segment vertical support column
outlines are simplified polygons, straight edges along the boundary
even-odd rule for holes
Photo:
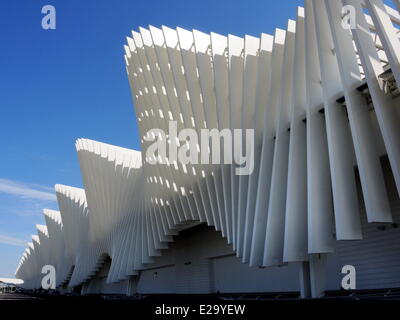
[[[87,292],[87,288],[89,283],[86,283],[82,285],[80,295],[85,295]],[[64,290],[63,291],[61,287],[61,293],[65,293]]]
[[[136,294],[137,292],[137,284],[138,280],[137,276],[130,276],[128,280],[127,281],[127,286],[126,295],[128,296],[132,296]]]
[[[300,285],[300,290],[301,298],[309,298],[311,297],[311,293],[310,272],[310,263],[307,261],[303,261],[305,262],[301,262],[300,267],[299,277]]]
[[[327,254],[311,254],[310,257],[309,267],[310,267],[310,276],[311,298],[318,298],[324,295],[324,293],[326,286],[326,270]]]

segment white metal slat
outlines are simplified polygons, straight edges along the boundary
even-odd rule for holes
[[[360,214],[356,185],[354,168],[355,158],[351,134],[345,109],[336,101],[343,90],[340,78],[337,61],[334,54],[334,47],[325,7],[324,2],[318,1],[313,1],[314,9],[316,20],[316,28],[318,52],[321,74],[323,94],[324,110],[326,125],[328,143],[329,157],[334,207],[336,238],[339,240],[358,240],[362,239]]]
[[[178,129],[179,130],[183,129],[183,125],[180,108],[181,108],[178,98],[175,92],[174,80],[169,69],[169,60],[162,30],[150,26],[150,30],[156,52],[159,69],[162,75],[164,89],[170,104],[170,110],[174,120],[177,121]],[[202,199],[208,225],[213,225],[214,223],[212,219],[210,203],[204,194],[204,191],[200,187],[200,195]],[[181,174],[175,172],[173,180],[171,176],[171,183],[174,183],[174,178],[181,184],[183,183],[183,178]],[[186,210],[187,210],[187,199],[180,196],[179,194],[180,204],[182,207],[182,211]],[[165,116],[166,118],[169,111],[165,109]],[[199,185],[203,185],[203,181],[199,181]],[[178,168],[181,168],[180,163],[178,163]],[[182,212],[182,218],[184,218],[184,213]],[[191,188],[195,189],[194,184]]]
[[[141,247],[142,233],[140,229],[140,226],[141,218],[140,214],[137,214],[135,224],[133,231],[136,236],[134,248],[133,264],[134,270],[140,270],[144,268],[144,266],[141,261]],[[160,234],[161,236],[161,231]]]
[[[240,120],[241,112],[240,108],[242,103],[243,77],[243,59],[244,41],[243,39],[232,35],[228,35],[228,47],[229,89],[230,128],[232,133],[234,129],[239,129],[241,121]],[[233,241],[233,249],[237,251],[239,239],[238,234],[238,197],[233,196],[232,201]],[[236,166],[234,161],[231,167],[231,181],[232,195],[238,195],[239,189],[239,177],[236,173]],[[235,159],[235,150],[233,150],[233,159]],[[237,252],[237,256],[239,257],[239,253]]]
[[[116,268],[115,275],[112,281],[120,280],[125,278],[125,275],[123,266],[127,264],[127,261],[129,257],[129,252],[131,241],[130,236],[130,232],[129,234],[131,224],[133,220],[133,217],[136,213],[137,209],[132,210],[128,210],[131,214],[125,216],[120,225],[121,235],[121,242],[119,246],[121,247],[118,258],[119,260]],[[149,256],[155,253],[154,242],[149,241],[148,244],[152,249],[149,253]],[[138,178],[138,171],[132,168],[131,171],[135,171],[136,175],[136,178]],[[142,205],[139,200],[138,206],[142,211]],[[148,230],[146,232],[150,237],[153,234]],[[130,190],[135,190],[135,194],[137,191],[134,187]],[[113,266],[114,260],[113,258],[111,267]],[[137,197],[132,197],[137,201]]]
[[[198,70],[194,45],[193,33],[182,29],[178,27],[177,32],[179,39],[183,65],[185,72],[185,77],[190,98],[190,103],[192,107],[192,112],[195,124],[196,124],[195,128],[199,137],[201,137],[200,129],[212,128],[216,128],[216,118],[211,116],[211,110],[206,110],[212,106],[204,105],[204,100],[197,71]],[[224,218],[225,211],[223,203],[223,197],[222,190],[218,188],[217,175],[216,170],[218,170],[216,165],[198,165],[197,170],[206,170],[206,181],[209,181],[208,185],[210,193],[215,195],[216,208],[217,217],[221,230],[222,236],[226,237]]]
[[[124,222],[120,227],[120,244],[117,249],[114,260],[111,262],[116,262],[111,265],[109,274],[107,280],[110,280],[110,282],[119,280],[125,276],[125,274],[121,274],[121,270],[122,268],[126,263],[126,252],[128,233],[129,220],[129,216],[125,216]]]
[[[164,52],[164,61],[161,57],[160,61],[159,48],[160,50],[159,44],[160,42],[162,47],[164,44],[164,36],[161,30],[151,27],[153,41],[155,46],[159,65],[162,72],[163,78],[165,74],[165,68],[167,68],[168,58],[166,52]],[[187,177],[178,170],[182,167],[178,162],[176,169],[172,163],[171,166],[171,170],[176,173],[170,176],[172,186],[176,181],[177,185],[172,189],[176,193],[180,193],[180,188],[186,185]],[[183,195],[184,194],[179,194],[178,198],[180,203],[176,203],[182,207],[181,212],[181,218],[188,219],[192,213],[192,208],[188,202],[188,198]],[[178,102],[177,98],[171,89],[171,77],[164,82],[168,98],[171,104],[173,112],[176,111],[176,106]],[[175,116],[176,121],[179,117],[179,110]],[[150,125],[149,129],[154,128],[154,126]],[[172,170],[175,168],[175,171]],[[165,117],[165,121],[167,121]]]
[[[291,107],[291,115],[288,170],[287,195],[286,203],[283,260],[285,262],[304,261],[308,260],[307,239],[307,179],[306,138],[306,126],[304,122],[306,105],[305,91],[305,38],[304,15],[304,8],[300,7],[298,13],[296,24],[296,30],[295,49],[293,83],[293,97]]]
[[[356,155],[362,186],[368,218],[370,222],[392,222],[391,213],[380,162],[377,141],[373,131],[366,101],[356,89],[357,86],[361,85],[361,77],[357,68],[356,55],[353,48],[351,35],[343,28],[339,19],[341,15],[341,8],[340,3],[335,3],[327,1],[326,3],[328,10],[328,18],[330,23],[339,68],[343,86],[344,93]]]
[[[168,222],[166,221],[165,212],[163,214],[160,210],[160,208],[157,208],[157,209],[155,212],[158,222],[161,223],[162,229],[164,233],[167,236],[163,239],[169,239],[169,235],[173,234],[173,233],[168,227]],[[151,127],[160,127],[159,121],[154,119],[154,117],[151,117],[149,121],[148,121]],[[156,166],[156,172],[158,168],[159,170],[160,168],[160,166]],[[149,81],[152,79],[148,78],[148,82]],[[161,176],[161,173],[158,173],[159,176]],[[144,70],[143,67],[142,70]],[[156,124],[153,123],[156,122]]]
[[[306,61],[306,86],[307,116],[307,196],[308,210],[307,218],[308,220],[308,253],[321,253],[332,252],[334,239],[333,232],[333,211],[327,141],[325,123],[324,117],[319,111],[322,99],[322,92],[319,65],[316,63],[318,59],[315,28],[314,14],[312,6],[312,0],[305,0],[305,19]]]
[[[268,207],[267,224],[263,261],[263,265],[268,266],[273,266],[282,264],[283,260],[285,220],[287,182],[288,157],[289,151],[289,133],[288,128],[290,119],[289,116],[289,107],[292,102],[294,55],[294,51],[296,31],[296,24],[294,20],[289,20],[286,35],[284,50],[284,55],[281,67],[282,78],[281,78],[278,105],[278,111],[276,115],[275,147],[274,152],[269,203]]]
[[[154,88],[154,84],[153,77],[149,70],[150,69],[155,69],[155,65],[151,68],[148,61],[144,51],[144,45],[142,49],[137,48],[139,59],[138,63],[141,63],[141,68],[146,80],[147,88]],[[154,116],[150,115],[149,121],[145,121],[151,126],[147,129],[154,128],[159,128],[166,129],[166,126],[162,124],[162,120],[156,115]],[[156,169],[157,175],[160,178],[167,175],[167,169],[165,163],[160,165],[155,165]],[[157,98],[157,95],[151,90],[146,90],[150,96],[152,100],[152,109],[157,107],[160,108],[160,102]],[[135,37],[135,41],[137,46],[139,45],[143,45],[143,41],[141,41],[140,35],[136,33],[133,33]],[[158,191],[158,195],[161,191],[162,193],[159,183],[156,183],[156,189],[153,184],[153,187]],[[146,110],[149,112],[151,113],[151,110]],[[163,158],[162,162],[166,161]]]
[[[265,34],[261,34],[260,43],[258,63],[257,69],[263,72],[257,72],[256,90],[255,94],[256,98],[255,103],[255,112],[252,120],[255,131],[254,138],[254,154],[253,158],[254,164],[253,172],[249,175],[248,190],[244,238],[244,256],[251,266],[251,259],[250,261],[253,236],[254,223],[257,194],[257,190],[259,175],[262,140],[264,128],[263,120],[265,115],[267,100],[268,89],[270,85],[271,78],[270,77],[273,41],[273,36]]]
[[[229,84],[228,53],[228,42],[227,37],[217,34],[211,32],[211,46],[212,62],[214,82],[214,88],[216,99],[216,104],[219,130],[230,129],[230,117],[231,119],[229,104]],[[228,243],[234,243],[235,233],[233,218],[232,201],[233,203],[231,176],[232,173],[231,164],[222,165],[222,167],[224,182],[225,207],[227,214]]]
[[[137,233],[133,232],[135,231],[135,226],[138,214],[137,215],[138,208],[134,211],[134,215],[132,215],[131,224],[131,232],[128,233],[127,246],[128,251],[125,267],[123,273],[127,275],[131,275],[135,274],[134,262],[134,258]]]
[[[140,32],[142,37],[144,47],[147,60],[151,66],[150,69],[156,90],[159,101],[159,105],[165,115],[168,113],[167,110],[170,110],[168,98],[167,98],[166,94],[160,94],[163,90],[163,83],[161,74],[158,66],[156,54],[154,48],[154,46],[150,31],[142,28],[140,28]],[[175,203],[175,199],[173,197],[174,206],[175,210],[171,210],[173,220],[176,221],[183,218],[183,214],[180,207]],[[172,181],[172,169],[169,165],[166,169],[164,165],[159,168],[164,178]],[[164,198],[169,198],[169,193],[167,189],[163,187],[163,190],[160,190]],[[148,130],[149,128],[145,129]]]
[[[174,87],[178,96],[181,107],[181,113],[184,123],[187,128],[194,128],[192,121],[193,116],[190,104],[187,98],[187,94],[186,81],[181,68],[182,60],[178,45],[179,44],[177,34],[175,30],[163,27],[163,31],[167,46],[168,58],[169,59],[174,83]],[[212,182],[208,174],[206,175],[204,181],[196,181],[202,194],[203,204],[207,215],[208,211],[207,208],[211,208],[212,220],[216,230],[220,230],[219,220],[217,216],[217,205],[215,195],[210,192],[211,184]],[[205,166],[202,170],[206,171]],[[192,181],[188,181],[189,184]]]
[[[353,0],[346,0],[345,3],[353,6],[356,10],[356,18],[360,27],[353,30],[353,37],[357,47],[363,66],[366,75],[366,79],[373,103],[385,145],[389,158],[396,183],[398,192],[400,196],[400,137],[399,116],[396,111],[396,106],[391,96],[384,92],[382,81],[378,76],[384,72],[382,65],[379,60],[374,43],[370,35],[362,31],[366,29],[366,23],[362,8],[358,2]]]
[[[248,36],[246,35],[244,39],[243,70],[243,87],[241,113],[241,130],[244,130],[241,135],[242,144],[240,145],[250,148],[246,143],[248,134],[247,130],[255,130],[254,120],[256,91],[256,84],[258,71],[257,67],[258,65],[260,42],[259,38]],[[249,261],[250,252],[244,250],[245,232],[246,213],[249,185],[249,174],[239,175],[238,226],[239,224],[238,245],[237,249],[244,263]],[[251,150],[247,149],[245,153],[250,154]],[[235,140],[235,146],[239,145]]]
[[[271,63],[272,68],[271,73],[271,77],[269,82],[266,109],[264,114],[263,125],[264,127],[263,132],[258,183],[257,188],[257,193],[255,211],[255,218],[256,222],[253,228],[252,245],[250,255],[250,264],[256,266],[262,265],[264,252],[265,239],[267,224],[268,205],[271,181],[274,147],[275,117],[277,110],[277,95],[275,94],[278,90],[280,84],[281,74],[280,66],[282,66],[284,45],[286,33],[283,29],[276,29],[273,48]]]
[[[207,125],[213,124],[213,128],[221,130],[225,128],[221,126],[222,122],[217,105],[217,94],[216,85],[213,72],[215,68],[212,57],[211,36],[193,29],[194,44],[200,83],[205,110],[208,120],[207,121]],[[231,229],[232,228],[230,220],[230,204],[231,200],[230,193],[230,187],[226,184],[228,167],[224,163],[223,154],[220,153],[221,165],[213,167],[218,170],[213,169],[217,189],[222,193],[220,197],[223,203],[220,207],[223,207],[223,218],[224,228],[228,243],[231,243],[232,234]]]
[[[384,47],[388,59],[398,86],[400,89],[400,43],[397,32],[393,25],[390,17],[388,12],[392,8],[386,7],[381,0],[365,0],[366,7],[368,9],[374,24]],[[393,8],[392,10],[397,13]],[[399,3],[397,0],[397,6]]]
[[[163,233],[163,228],[160,215],[159,215],[157,211],[154,211],[155,222],[156,222],[158,233],[160,241],[168,241],[168,237]],[[138,74],[140,78],[141,76],[139,73],[138,62],[137,60],[136,62],[134,57],[132,61],[133,62],[132,67],[135,67],[135,70],[137,74]],[[140,85],[144,84],[144,80],[140,81],[137,82],[139,82],[138,85]],[[143,106],[145,106],[149,104],[148,101],[146,105],[144,102]],[[146,95],[143,95],[143,98],[146,99]],[[151,119],[150,123],[150,125],[152,121]],[[142,89],[143,90],[144,90],[143,86]]]
[[[179,41],[177,31],[163,26],[162,30],[163,30],[169,60],[177,94],[181,105],[181,110],[184,123],[187,128],[191,128],[196,130],[196,127],[192,120],[193,119],[193,114],[191,104],[189,100],[190,96],[188,92],[183,66],[182,57],[180,52]],[[210,193],[212,180],[206,174],[206,182],[208,194],[210,201],[216,230],[220,230],[220,225],[217,213],[218,211],[215,194]],[[191,183],[190,179],[193,174],[192,170],[188,170],[187,179],[187,184]],[[192,169],[192,165],[188,165],[188,169]],[[205,166],[203,170],[207,171]],[[204,186],[199,185],[201,189]],[[188,205],[191,205],[190,201]]]
[[[163,248],[158,237],[158,233],[156,232],[155,225],[155,221],[152,216],[153,215],[148,215],[153,218],[150,219],[150,224],[153,231],[152,232],[154,239],[155,243],[154,244],[156,249],[160,249]],[[144,127],[144,122],[143,121],[139,122],[140,131],[147,130],[147,129],[148,128]],[[136,96],[138,97],[140,103],[141,95],[138,95],[138,93],[135,86],[133,88],[135,91]],[[148,209],[144,208],[145,211],[147,212],[151,209],[147,208]],[[132,66],[133,65],[129,66],[132,67]],[[146,201],[148,201],[147,198]]]

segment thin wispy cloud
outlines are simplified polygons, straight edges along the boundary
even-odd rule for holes
[[[29,185],[33,188],[36,188],[40,190],[38,191],[47,191],[51,193],[54,193],[54,187],[50,187],[37,184],[31,184]]]
[[[54,193],[50,192],[49,187],[18,182],[6,179],[0,179],[0,193],[4,193],[8,194],[27,199],[34,199],[41,200],[56,201],[56,197]]]
[[[27,241],[17,238],[8,236],[6,235],[1,235],[0,233],[0,243],[9,245],[25,247],[27,246]]]

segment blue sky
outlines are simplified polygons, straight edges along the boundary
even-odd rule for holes
[[[246,34],[257,36],[262,32],[273,33],[276,27],[285,28],[288,18],[295,19],[297,6],[303,4],[302,0],[271,1],[261,0],[218,0],[141,1],[129,0],[61,0],[57,1],[25,0],[1,0],[0,5],[0,157],[0,277],[12,277],[19,259],[32,234],[36,233],[35,224],[44,224],[42,208],[58,209],[52,187],[57,183],[81,187],[82,183],[74,143],[77,138],[84,137],[129,148],[140,148],[132,100],[124,66],[123,45],[131,30],[150,25],[175,27],[242,36]],[[41,29],[42,7],[48,3],[56,7],[56,30],[45,30]]]

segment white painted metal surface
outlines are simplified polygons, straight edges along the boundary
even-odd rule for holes
[[[71,287],[86,283],[96,274],[107,257],[112,259],[106,279],[108,283],[117,283],[136,275],[148,268],[181,230],[202,221],[220,232],[242,262],[254,267],[278,267],[284,264],[311,261],[311,282],[318,281],[325,255],[342,247],[336,241],[369,239],[367,223],[391,223],[393,212],[385,183],[381,157],[387,154],[390,164],[385,170],[393,174],[397,196],[400,192],[400,152],[399,99],[395,97],[400,79],[400,52],[399,31],[395,26],[400,20],[400,14],[379,0],[305,0],[305,8],[298,8],[296,20],[289,20],[286,30],[276,29],[274,36],[261,33],[261,37],[208,34],[195,30],[150,27],[133,31],[124,47],[127,74],[131,87],[140,134],[142,152],[117,147],[86,139],[78,139],[76,145],[85,189],[56,185],[56,191],[60,212],[45,210],[46,226],[38,226],[38,236],[33,236],[18,266],[16,274],[28,289],[40,287],[41,265],[50,264],[57,266],[57,286],[66,283]],[[202,129],[254,129],[254,171],[249,175],[236,175],[237,164],[220,164],[172,163],[160,156],[161,163],[151,164],[144,154],[151,143],[146,140],[147,131],[157,128],[169,132],[171,121],[176,121],[178,130],[192,128],[200,138]],[[356,15],[356,29],[348,30],[342,26],[342,5],[353,5]],[[175,290],[183,292],[203,292],[207,290],[199,285],[190,290],[183,285]],[[204,273],[210,265],[195,264],[190,272]],[[167,138],[170,147],[184,143]],[[313,294],[318,294],[317,284],[311,284]],[[357,189],[356,168],[362,185]],[[150,271],[143,271],[144,278],[152,276]],[[197,147],[212,148],[208,143]],[[363,218],[364,204],[367,220]]]

